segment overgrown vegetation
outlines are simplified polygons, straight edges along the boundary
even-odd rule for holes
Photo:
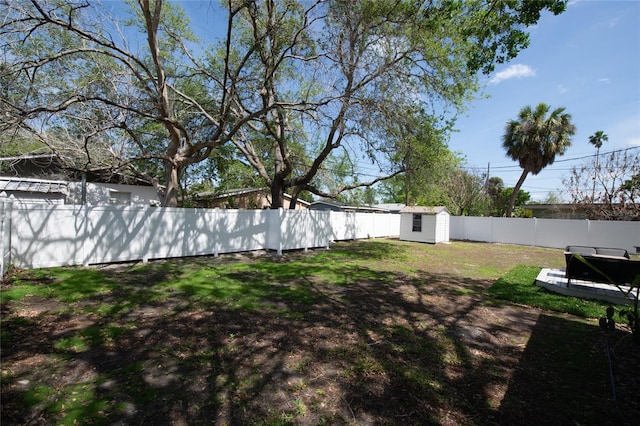
[[[541,291],[532,282],[541,266],[560,266],[565,262],[559,250],[458,242],[446,245],[427,245],[386,239],[333,244],[330,250],[289,253],[280,258],[267,253],[85,268],[58,268],[16,272],[2,285],[2,422],[9,424],[45,423],[68,424],[159,423],[294,424],[524,424],[604,424],[638,414],[637,406],[626,404],[620,414],[612,406],[603,336],[597,320],[604,306],[594,302],[581,303]],[[617,383],[623,396],[628,384]]]

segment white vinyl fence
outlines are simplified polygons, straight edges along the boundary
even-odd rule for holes
[[[328,247],[331,241],[399,236],[401,215],[305,210],[234,210],[143,207],[89,207],[65,205],[28,205],[0,200],[0,277],[9,265],[25,268],[91,264],[219,254],[267,249],[276,251]],[[618,222],[556,219],[530,219],[475,217],[450,217],[450,240],[466,240],[559,248],[569,245],[582,245],[625,248],[633,254],[640,243],[640,222]]]
[[[640,221],[595,221],[589,220],[502,218],[484,217],[468,217],[452,216],[450,222],[450,239],[536,246],[554,248],[563,248],[569,245],[583,245],[590,246],[623,248],[632,253],[636,252],[635,246],[640,246]]]
[[[1,255],[0,276],[9,264],[22,268],[34,268],[69,265],[82,265],[191,256],[250,251],[264,249],[276,251],[328,247],[330,241],[375,237],[398,236],[400,215],[351,213],[308,210],[236,210],[101,206],[91,207],[64,205],[28,205],[0,200],[0,251]]]

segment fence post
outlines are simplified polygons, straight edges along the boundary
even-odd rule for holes
[[[277,255],[280,256],[282,255],[282,241],[283,235],[282,235],[284,231],[283,228],[283,217],[284,211],[282,207],[279,207],[277,211],[277,216],[278,220],[277,222],[278,228],[277,239],[278,237],[277,246]]]
[[[313,234],[317,231],[316,227],[311,228],[312,221],[310,219],[310,209],[306,209],[302,211],[302,212],[304,219],[303,221],[304,223],[305,240],[304,241],[304,252],[307,252],[309,248],[309,240],[308,236],[309,234]]]
[[[326,211],[326,213],[322,211],[316,211],[315,215],[318,216],[318,221],[320,216],[327,216],[323,218],[324,220],[324,224],[323,228],[325,233],[324,235],[325,241],[325,246],[328,251],[333,233],[333,223],[331,213],[330,211]]]
[[[493,228],[494,222],[494,217],[490,217],[490,233],[489,242],[492,243],[494,242]]]
[[[157,234],[151,228],[149,231],[148,227],[150,223],[154,223],[151,217],[153,213],[151,209],[155,209],[156,208],[150,205],[146,205],[140,210],[136,210],[136,221],[140,220],[144,220],[144,225],[143,229],[148,229],[143,235],[146,240],[141,246],[144,247],[143,251],[139,254],[141,254],[143,264],[147,264],[149,262],[149,258],[150,248],[154,241],[153,235]],[[143,219],[137,217],[139,211],[141,211],[140,215],[141,215]],[[174,217],[176,216],[172,215]]]
[[[3,278],[5,273],[8,269],[7,265],[10,265],[11,261],[11,213],[13,201],[10,197],[7,201],[0,201],[0,280]]]
[[[219,208],[216,207],[213,214],[214,218],[213,223],[214,221],[213,227],[214,225],[214,257],[218,257],[219,255],[219,235],[220,231],[219,222]]]
[[[95,232],[95,228],[89,226],[90,214],[89,209],[90,205],[85,202],[81,206],[80,208],[82,212],[83,220],[83,228],[82,226],[83,234],[81,256],[82,256],[83,266],[87,267],[90,263],[91,252],[92,254],[95,249],[96,244],[95,240],[88,238]],[[87,247],[88,241],[91,243],[91,247]]]

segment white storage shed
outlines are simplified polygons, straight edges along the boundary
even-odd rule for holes
[[[450,218],[450,213],[446,207],[438,206],[434,207],[408,206],[400,211],[401,216],[400,223],[400,240],[431,243],[449,242]]]

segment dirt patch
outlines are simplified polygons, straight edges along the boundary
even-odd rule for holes
[[[398,272],[368,279],[345,279],[347,285],[329,285],[314,279],[305,280],[306,289],[313,294],[313,304],[290,300],[269,300],[262,309],[238,310],[226,305],[174,298],[135,305],[107,312],[83,309],[98,307],[103,301],[89,299],[77,303],[75,315],[58,314],[60,303],[32,296],[4,308],[2,320],[8,339],[2,343],[2,422],[8,424],[46,424],[78,420],[87,423],[120,424],[310,424],[407,425],[538,424],[619,424],[639,412],[630,395],[637,389],[638,350],[621,331],[615,335],[619,400],[611,399],[605,337],[594,321],[585,321],[519,306],[497,305],[483,293],[507,269],[523,260],[506,246],[504,252],[474,256],[473,263],[483,262],[496,276],[481,277],[465,275],[465,265],[426,264],[416,273]],[[550,351],[567,351],[551,338],[568,325],[579,322],[577,341],[564,344],[588,349],[590,362],[579,367],[592,376],[591,389],[573,389],[561,373],[573,364],[551,366],[545,361]],[[527,252],[531,262],[544,262],[548,253]],[[126,265],[108,267],[109,274],[126,274]],[[575,413],[588,412],[580,418],[568,418],[563,412]],[[151,282],[160,279],[156,271],[143,279]],[[572,399],[583,406],[577,409],[565,405]],[[111,304],[123,303],[112,294]],[[245,262],[251,258],[230,259]]]

